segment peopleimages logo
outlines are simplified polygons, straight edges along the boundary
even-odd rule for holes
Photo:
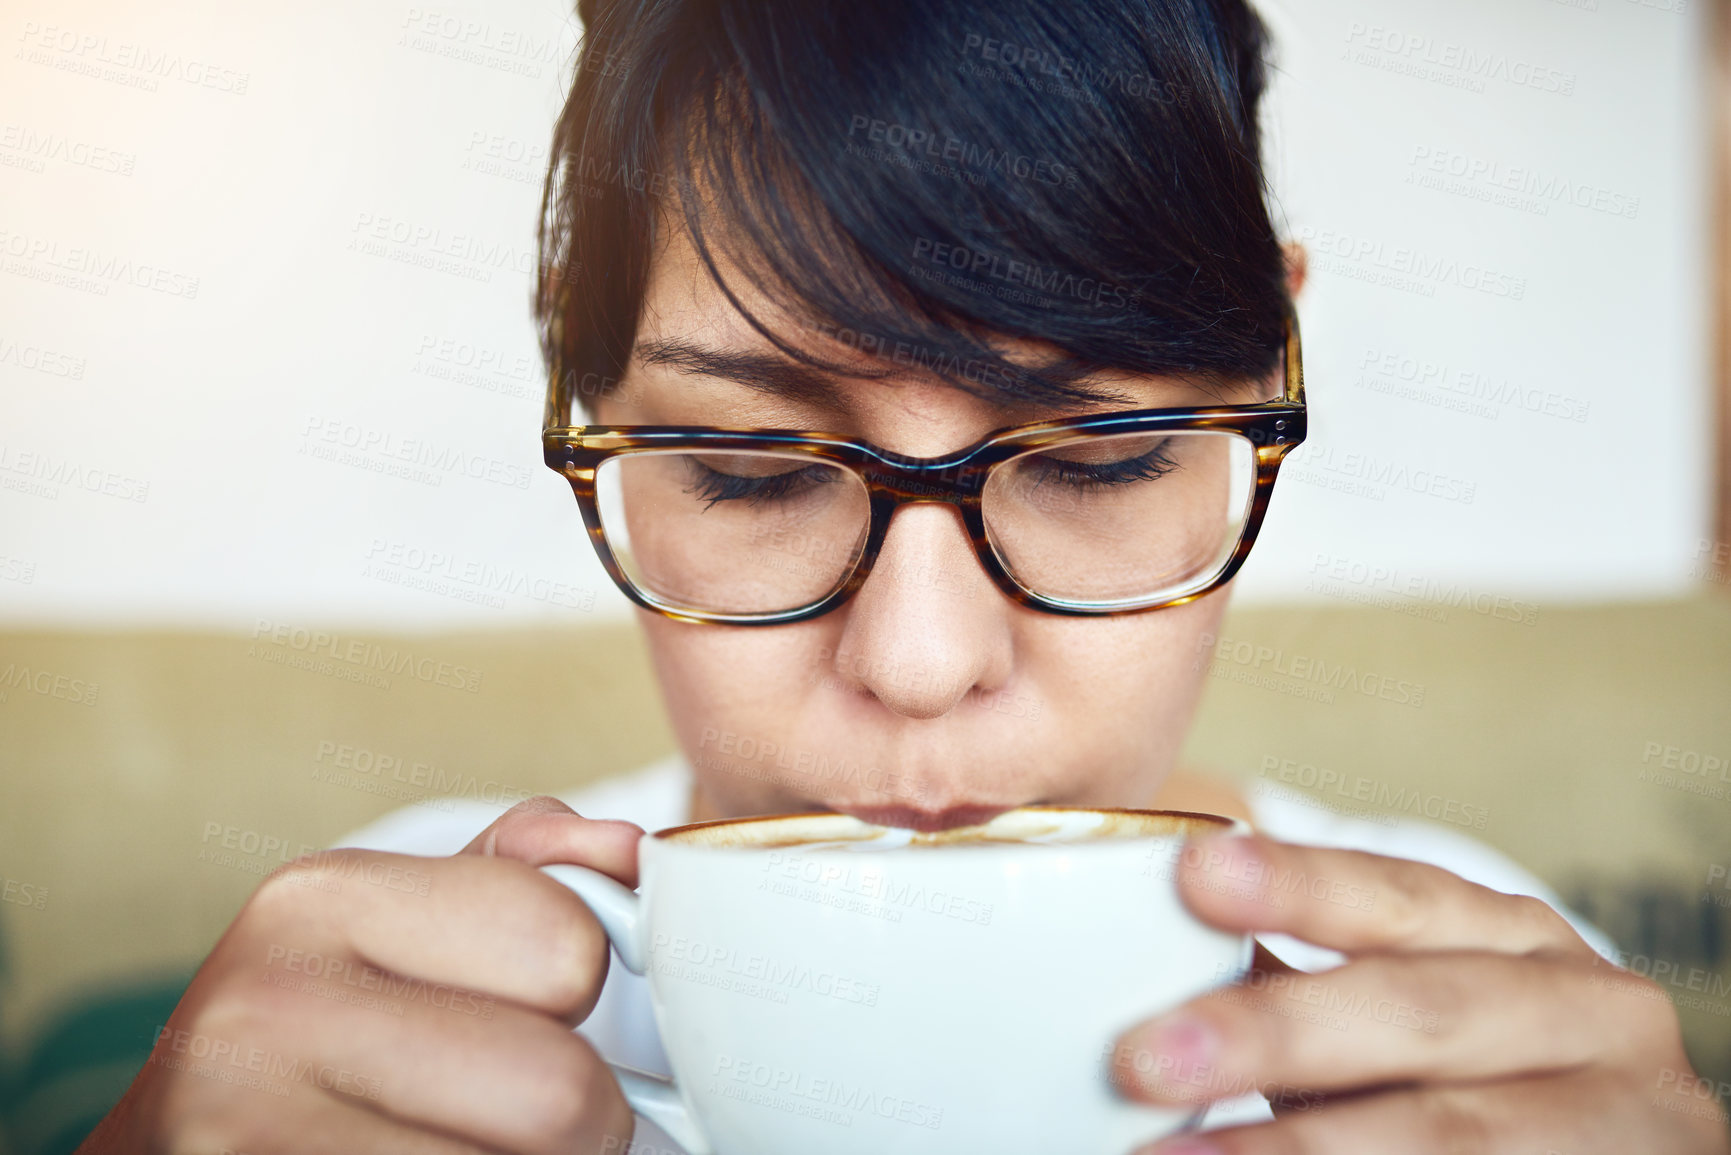
[[[1528,280],[1480,263],[1431,253],[1410,246],[1392,245],[1378,239],[1304,225],[1296,233],[1324,271],[1433,296],[1438,285],[1448,285],[1512,301],[1523,301]]]
[[[366,427],[345,420],[314,415],[306,419],[299,452],[310,457],[436,485],[446,476],[455,475],[518,489],[527,489],[532,475],[526,465],[501,460],[419,438],[401,436],[397,432]]]
[[[24,47],[15,58],[77,74],[102,79],[151,92],[159,91],[160,81],[167,80],[238,96],[246,95],[251,74],[193,58],[176,51],[124,41],[113,41],[110,37],[26,19],[20,41]]]
[[[784,1068],[738,1056],[719,1055],[712,1073],[717,1092],[731,1098],[851,1126],[853,1113],[895,1121],[935,1131],[941,1129],[944,1109],[900,1095],[890,1094],[843,1079],[815,1077],[809,1071]]]
[[[151,482],[120,474],[103,468],[84,465],[68,459],[59,459],[47,452],[19,449],[0,441],[0,486],[26,492],[52,500],[58,500],[61,485],[123,500],[142,503],[148,499]]]
[[[123,176],[132,176],[136,165],[136,154],[89,143],[53,132],[40,132],[15,122],[0,126],[0,154],[12,154],[20,163],[12,166],[39,172],[45,171],[48,162],[57,161],[76,167]],[[12,164],[7,158],[0,156],[0,164]]]
[[[912,248],[915,262],[924,262],[1014,285],[1023,286],[1052,298],[1066,298],[1117,309],[1128,309],[1134,300],[1135,292],[1123,286],[1051,267],[1007,257],[1002,254],[919,237]]]
[[[1483,93],[1489,81],[1499,82],[1562,96],[1573,96],[1577,81],[1576,74],[1497,51],[1489,51],[1401,29],[1353,21],[1347,27],[1345,60]]]
[[[1319,551],[1315,555],[1306,590],[1370,604],[1383,604],[1373,598],[1358,598],[1346,587],[1355,586],[1367,591],[1384,590],[1407,602],[1408,608],[1394,603],[1385,607],[1414,613],[1410,607],[1440,611],[1452,608],[1463,609],[1482,616],[1528,626],[1536,626],[1540,608],[1534,603],[1476,588],[1467,583],[1440,579],[1404,571],[1392,565],[1360,561]],[[1446,620],[1446,613],[1434,620]]]
[[[1058,94],[1093,97],[1088,103],[1099,104],[1099,91],[1116,89],[1129,96],[1161,103],[1189,105],[1192,89],[1173,80],[1156,78],[1150,74],[1073,58],[1049,46],[1019,44],[1014,41],[971,32],[964,37],[963,57],[974,56],[1008,70],[1003,75],[1025,74],[1031,77],[1047,77],[1058,83],[1053,88]],[[1042,85],[1029,85],[1036,91],[1046,91]],[[987,68],[988,75],[997,71]]]
[[[82,245],[63,245],[58,239],[0,229],[0,256],[7,258],[6,272],[106,296],[111,285],[126,285],[188,300],[198,298],[200,278],[162,265],[138,261],[113,252]]]
[[[1382,502],[1389,491],[1402,491],[1470,506],[1476,498],[1477,482],[1426,469],[1413,467],[1358,451],[1342,451],[1332,446],[1314,445],[1308,447],[1302,461],[1284,476]]]
[[[0,901],[28,908],[39,910],[46,909],[48,894],[47,888],[8,878],[0,878]]]
[[[730,946],[656,932],[650,941],[654,972],[698,984],[719,987],[785,1005],[791,992],[802,992],[859,1006],[876,1007],[880,992],[879,986],[847,975]]]
[[[99,688],[97,684],[75,676],[9,662],[0,672],[0,702],[5,702],[10,691],[20,690],[85,706],[93,706],[96,702]]]
[[[1480,189],[1486,194],[1505,193],[1517,198],[1526,197],[1546,215],[1550,204],[1561,203],[1611,216],[1634,219],[1639,215],[1640,198],[1587,182],[1578,181],[1531,167],[1513,165],[1440,147],[1416,145],[1410,157],[1408,182],[1455,192],[1457,187],[1425,181],[1425,177],[1458,181],[1460,189]],[[1526,202],[1511,200],[1508,207],[1521,207]]]
[[[899,921],[902,910],[922,912],[980,926],[990,925],[995,907],[973,897],[894,877],[892,873],[877,867],[857,867],[823,858],[791,852],[772,851],[765,856],[763,868],[767,876],[760,880],[758,889],[821,902],[823,895],[859,899],[895,916],[888,921]],[[803,892],[800,887],[814,888],[811,893]]]
[[[380,1080],[327,1064],[317,1065],[312,1061],[197,1032],[163,1026],[156,1033],[153,1051],[148,1061],[152,1064],[227,1083],[232,1083],[284,1097],[291,1093],[288,1084],[299,1083],[377,1102],[384,1086]]]
[[[1450,406],[1494,419],[1503,409],[1519,409],[1532,414],[1584,423],[1590,411],[1590,402],[1554,391],[1524,386],[1506,377],[1399,352],[1371,347],[1360,356],[1360,377],[1355,384],[1379,392],[1396,392],[1410,386],[1414,397],[1429,393],[1459,404]]]
[[[1489,813],[1488,808],[1402,786],[1398,787],[1373,779],[1274,755],[1264,755],[1258,772],[1263,778],[1292,784],[1338,798],[1367,804],[1383,810],[1479,830],[1487,829]]]
[[[855,138],[861,137],[871,145],[885,146],[895,153],[878,155],[879,160],[891,157],[916,158],[939,165],[955,165],[975,176],[993,171],[1047,185],[1075,187],[1078,181],[1076,172],[1052,160],[976,144],[934,129],[906,125],[855,113],[848,124],[849,150],[861,155],[869,155]]]
[[[322,630],[299,627],[257,618],[247,656],[328,673],[333,662],[349,673],[347,680],[360,680],[390,688],[382,674],[404,675],[425,683],[478,693],[482,670],[436,659],[410,649],[401,649]]]
[[[1253,678],[1243,679],[1252,684],[1262,684],[1254,675],[1265,675],[1289,681],[1266,686],[1271,689],[1287,686],[1326,691],[1338,690],[1415,708],[1423,707],[1426,693],[1425,685],[1373,671],[1361,671],[1345,662],[1333,663],[1322,657],[1287,651],[1281,648],[1204,633],[1198,641],[1195,669],[1210,663],[1212,671],[1230,671],[1232,667],[1240,667]],[[1319,699],[1331,705],[1334,698],[1330,695]]]
[[[85,375],[86,358],[59,352],[36,345],[24,344],[0,334],[0,366],[9,365],[51,376],[81,381]]]

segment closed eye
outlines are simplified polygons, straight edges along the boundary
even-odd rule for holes
[[[1056,457],[1049,454],[1037,454],[1025,459],[1023,467],[1032,474],[1031,480],[1035,485],[1051,482],[1081,489],[1106,488],[1156,480],[1180,469],[1180,464],[1170,456],[1170,441],[1164,441],[1140,456],[1107,462],[1090,462]]]
[[[705,502],[708,509],[721,502],[743,501],[752,506],[799,497],[817,487],[837,481],[841,474],[832,466],[814,464],[765,475],[739,475],[718,470],[694,455],[686,456],[692,476],[692,484],[683,491]]]

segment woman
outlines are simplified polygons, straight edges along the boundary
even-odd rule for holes
[[[1126,1095],[1218,1104],[1206,1134],[1166,1143],[1161,1152],[1724,1152],[1726,1135],[1696,1099],[1674,1016],[1658,987],[1611,967],[1532,880],[1482,847],[1419,825],[1389,831],[1239,797],[1174,771],[1236,567],[1252,543],[1279,458],[1304,436],[1292,303],[1303,260],[1282,250],[1265,203],[1257,127],[1266,36],[1244,0],[882,0],[598,0],[580,6],[588,34],[548,177],[539,311],[552,375],[547,461],[571,479],[613,576],[636,602],[683,756],[623,781],[508,811],[399,814],[264,883],[200,970],[136,1083],[84,1151],[625,1151],[634,1123],[602,1059],[661,1066],[638,980],[607,973],[607,942],[581,903],[532,868],[552,861],[587,864],[634,884],[641,828],[714,817],[828,807],[894,825],[947,828],[1030,802],[1183,807],[1251,817],[1263,833],[1224,844],[1180,879],[1193,910],[1218,926],[1272,936],[1247,989],[1208,996],[1125,1034],[1114,1069]],[[1407,1008],[1344,1031],[1291,1011],[1319,1003]],[[824,431],[834,438],[708,434],[695,429]],[[182,1058],[225,1055],[232,1078]],[[561,433],[584,420],[633,433]],[[672,1150],[644,1125],[640,1150]]]

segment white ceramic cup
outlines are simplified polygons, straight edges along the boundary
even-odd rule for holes
[[[542,868],[577,893],[597,915],[624,966],[649,978],[654,1014],[674,1080],[615,1066],[630,1105],[695,1155],[1053,1155],[1119,1155],[1195,1124],[1200,1112],[1154,1108],[1124,1100],[1107,1081],[1115,1037],[1124,1029],[1243,974],[1251,961],[1252,939],[1207,928],[1181,906],[1173,878],[1186,838],[1245,826],[1224,818],[1168,812],[1030,807],[1001,814],[985,825],[928,836],[876,827],[840,814],[807,814],[692,824],[647,835],[640,844],[641,889],[635,893],[601,873],[567,864]]]

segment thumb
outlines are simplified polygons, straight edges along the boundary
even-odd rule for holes
[[[636,887],[638,878],[637,842],[646,834],[642,828],[627,821],[586,819],[559,800],[549,796],[538,796],[518,803],[488,826],[459,853],[512,858],[536,867],[558,863],[581,865],[604,872],[628,887]]]

